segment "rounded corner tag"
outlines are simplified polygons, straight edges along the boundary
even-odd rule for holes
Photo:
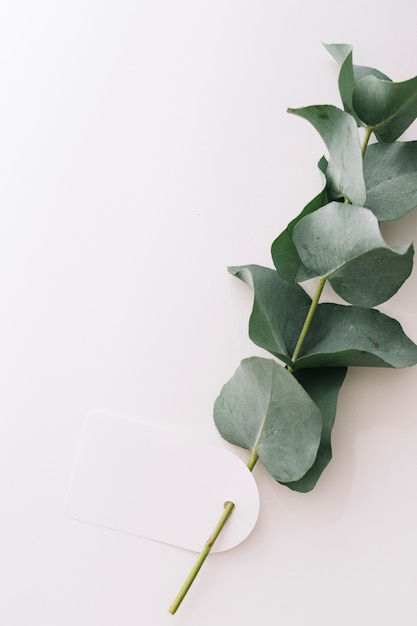
[[[259,512],[259,495],[255,480],[243,461],[227,449],[193,440],[149,424],[100,412],[93,412],[88,417],[66,500],[66,512],[70,517],[198,552],[202,549],[222,513],[226,500],[235,504],[233,512],[213,547],[212,552],[225,551],[241,543],[254,528]]]

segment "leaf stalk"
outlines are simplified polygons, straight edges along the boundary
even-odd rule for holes
[[[361,149],[362,158],[363,158],[366,152],[370,137],[375,129],[372,127],[366,127],[365,134],[363,142]]]
[[[210,536],[206,542],[203,549],[199,555],[195,563],[185,581],[174,600],[169,608],[169,613],[173,615],[178,609],[190,588],[212,548],[215,542],[230,516],[233,511],[235,506],[233,502],[227,501],[224,505],[224,510]],[[252,471],[258,459],[257,452],[253,450],[247,466],[252,473]]]
[[[204,546],[189,574],[174,600],[169,609],[169,614],[175,614],[185,596],[190,588],[203,564],[210,552],[216,540],[230,516],[235,506],[233,502],[229,501],[225,503],[223,512],[211,534]]]
[[[313,319],[325,284],[328,277],[321,277],[316,290],[303,326],[291,359],[293,364],[299,356]],[[294,368],[288,366],[288,371],[292,373]]]

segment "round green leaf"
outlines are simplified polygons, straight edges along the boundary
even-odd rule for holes
[[[398,219],[417,206],[417,141],[410,142],[396,142],[388,144],[373,144],[368,147],[364,159],[364,174],[367,191],[366,206],[375,214],[379,221],[392,220]]]
[[[381,235],[377,219],[371,211],[362,207],[332,202],[303,218],[294,228],[293,239],[303,264],[317,275],[328,278],[335,291],[348,302],[365,307],[375,306],[390,298],[396,292],[411,273],[414,250],[413,246],[392,248],[387,245]]]
[[[214,405],[214,421],[222,437],[233,444],[246,448],[259,457],[266,469],[277,481],[286,482],[299,480],[314,463],[321,439],[322,419],[320,410],[292,374],[274,361],[255,357],[243,360],[233,377],[224,386]]]
[[[417,117],[417,77],[401,82],[396,83],[373,76],[366,76],[356,84],[353,93],[352,100],[354,109],[359,118],[368,126],[373,128],[378,140],[382,142],[393,142],[404,132]]]
[[[293,365],[293,369],[342,366],[362,366],[399,368],[411,366],[417,363],[417,346],[405,334],[399,322],[376,310],[328,303],[318,305],[299,357]],[[286,338],[289,351],[293,350],[300,334],[308,309],[297,311],[289,321],[286,333]]]

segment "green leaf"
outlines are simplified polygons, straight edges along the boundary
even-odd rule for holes
[[[307,120],[314,126],[321,136],[329,151],[329,161],[326,173],[327,182],[332,192],[333,197],[343,196],[351,202],[360,205],[365,202],[366,194],[363,172],[361,149],[355,121],[351,115],[331,105],[315,105],[298,109],[288,109],[289,112],[297,115]]]
[[[357,83],[353,92],[352,101],[355,112],[365,125],[371,127],[379,141],[387,143],[395,141],[410,125],[417,118],[417,77],[403,82],[396,83],[378,78],[374,76],[366,76]]]
[[[251,287],[254,293],[254,301],[249,323],[249,336],[255,344],[267,350],[286,364],[291,364],[291,358],[287,351],[284,335],[289,318],[297,309],[310,305],[311,299],[300,286],[284,281],[275,270],[255,265],[231,267],[227,271],[239,278]]]
[[[224,386],[214,405],[214,421],[222,437],[231,443],[247,449],[258,456],[267,470],[277,481],[286,482],[299,480],[314,463],[320,442],[322,426],[322,417],[319,409],[293,375],[274,361],[255,357],[243,360],[233,377]]]
[[[352,46],[347,44],[325,44],[326,48],[335,59],[340,66],[340,70],[338,82],[339,90],[345,111],[352,115],[356,120],[359,126],[363,124],[354,111],[352,100],[353,92],[357,82],[366,76],[372,75],[385,80],[390,80],[387,76],[378,70],[370,67],[353,65],[353,61]]]
[[[346,374],[346,368],[334,367],[336,368],[322,368],[306,369],[298,371],[295,375],[298,381],[318,407],[322,414],[323,424],[320,443],[315,462],[302,478],[296,481],[288,482],[283,484],[292,489],[304,493],[312,490],[320,477],[323,471],[330,461],[332,457],[331,438],[331,434],[335,419],[337,400],[338,394],[343,382]]]
[[[381,236],[377,219],[371,211],[362,207],[332,202],[303,218],[294,228],[293,239],[303,264],[318,276],[328,278],[335,292],[348,302],[365,307],[378,305],[393,296],[411,273],[414,250],[412,245],[392,248],[387,245]]]
[[[312,277],[312,273],[303,266],[298,253],[293,241],[291,233],[287,227],[274,241],[271,248],[272,258],[277,271],[284,280],[295,283],[302,282]]]
[[[382,72],[372,67],[364,66],[353,65],[355,84],[364,78],[368,76],[373,76],[382,80],[393,82],[390,78]]]
[[[303,265],[293,242],[292,235],[293,229],[300,219],[313,212],[325,204],[327,200],[326,188],[322,188],[324,189],[308,203],[300,214],[289,223],[287,227],[274,241],[271,248],[271,253],[273,261],[277,271],[284,280],[291,282],[301,282],[312,277],[312,273]]]
[[[342,366],[363,366],[401,368],[417,364],[417,346],[407,337],[398,321],[387,316],[376,310],[328,303],[318,305],[299,357],[293,365],[293,369]],[[294,350],[308,310],[307,306],[304,310],[298,310],[289,321],[286,332],[286,338],[289,351]]]
[[[368,147],[364,159],[364,174],[367,191],[366,207],[370,209],[375,214],[379,221],[392,220],[398,219],[417,206],[417,141],[410,142],[396,142],[389,144],[373,144]]]
[[[352,44],[338,43],[340,44],[323,44],[327,51],[331,54],[338,64],[340,66],[342,66],[348,56],[348,55],[352,53]]]
[[[326,46],[326,47],[339,64],[340,68],[338,83],[340,95],[342,100],[344,110],[355,118],[357,124],[360,125],[360,121],[353,109],[352,98],[353,90],[355,86],[355,81],[352,57],[352,47],[344,44],[335,44],[332,46]]]

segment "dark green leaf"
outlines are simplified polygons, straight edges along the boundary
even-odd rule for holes
[[[297,283],[309,279],[313,275],[304,266],[301,262],[299,255],[292,239],[290,231],[286,228],[274,241],[271,248],[271,253],[273,261],[277,271],[285,281]]]
[[[292,233],[295,226],[303,217],[313,212],[325,204],[327,200],[326,188],[325,188],[316,196],[310,201],[299,215],[289,223],[287,227],[272,244],[271,253],[274,264],[281,277],[290,282],[301,282],[312,277],[311,272],[305,268],[301,261],[292,239]]]
[[[328,185],[332,191],[333,198],[342,196],[352,202],[360,205],[365,202],[366,193],[363,175],[361,150],[355,120],[347,113],[331,105],[316,105],[298,109],[288,109],[289,112],[297,115],[307,120],[314,126],[321,136],[329,151],[329,160],[326,175]]]
[[[242,280],[252,288],[254,293],[254,302],[249,324],[249,336],[255,344],[267,350],[287,364],[291,364],[290,356],[287,351],[284,334],[289,317],[298,309],[309,305],[311,300],[300,286],[284,281],[275,270],[255,265],[229,267],[229,272]]]
[[[302,262],[309,269],[315,272],[317,276],[322,276],[328,278],[334,290],[348,302],[365,307],[375,306],[390,298],[396,292],[411,273],[413,256],[413,245],[391,249],[384,241],[380,233],[378,221],[371,211],[362,207],[332,202],[303,218],[294,228],[293,239]]]
[[[222,437],[228,441],[256,453],[268,472],[278,481],[285,482],[299,480],[314,463],[320,442],[322,426],[322,417],[319,409],[293,375],[274,361],[253,357],[243,361],[231,379],[224,386],[214,405],[214,417],[215,423]]]
[[[320,444],[315,462],[312,466],[302,478],[297,481],[282,483],[292,489],[301,492],[307,492],[312,490],[316,484],[323,471],[332,458],[331,435],[335,417],[337,400],[338,394],[346,374],[346,368],[334,367],[336,368],[323,368],[306,369],[298,371],[295,375],[298,381],[306,391],[321,411],[323,420],[323,424]]]
[[[399,368],[411,366],[417,363],[417,347],[405,334],[400,324],[395,320],[374,309],[325,303],[318,305],[299,357],[293,365],[293,369],[342,366],[362,366]],[[308,306],[303,310],[297,311],[289,321],[286,333],[286,338],[289,351],[293,351],[308,311]]]
[[[357,122],[360,120],[357,117],[354,112],[352,102],[352,95],[355,82],[352,61],[352,56],[353,55],[349,54],[347,59],[341,68],[339,76],[339,90],[342,100],[345,111],[354,116]]]
[[[380,142],[393,142],[404,132],[417,117],[417,77],[403,82],[396,83],[378,78],[374,76],[366,76],[357,83],[354,89],[352,99],[354,110],[363,123],[372,128]]]
[[[410,142],[397,142],[389,144],[374,144],[369,146],[364,157],[364,174],[367,191],[366,207],[370,209],[375,214],[379,221],[398,219],[417,206],[417,141]]]
[[[331,53],[340,66],[340,70],[338,83],[341,97],[345,111],[352,115],[360,126],[361,122],[354,110],[352,102],[353,91],[357,82],[366,76],[372,75],[385,80],[390,80],[385,74],[375,69],[370,67],[353,65],[352,46],[345,44],[330,44],[324,46]]]

